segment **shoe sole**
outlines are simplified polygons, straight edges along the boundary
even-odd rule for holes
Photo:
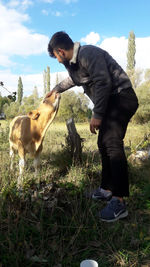
[[[101,221],[110,222],[114,222],[120,219],[122,219],[128,216],[128,211],[125,211],[125,212],[121,214],[117,217],[113,219],[107,220],[109,219],[106,219],[100,218]]]

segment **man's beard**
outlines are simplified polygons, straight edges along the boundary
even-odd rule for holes
[[[68,60],[64,60],[63,64],[67,69],[69,65],[69,61]]]
[[[60,56],[62,60],[62,64],[67,68],[69,66],[69,62],[65,57],[61,56]]]

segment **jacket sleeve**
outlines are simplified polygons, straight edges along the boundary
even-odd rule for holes
[[[104,52],[94,47],[92,49],[85,51],[81,58],[81,62],[84,67],[87,71],[91,81],[92,81],[92,88],[94,96],[93,102],[94,102],[93,114],[92,116],[97,119],[102,119],[105,113],[109,97],[111,92],[112,84],[110,75],[107,66],[105,59]]]
[[[73,81],[69,75],[67,78],[66,78],[52,89],[55,90],[60,93],[61,93],[75,86],[75,85]]]

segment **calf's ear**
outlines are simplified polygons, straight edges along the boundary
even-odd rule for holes
[[[31,111],[27,114],[31,119],[36,120],[39,118],[40,114],[40,112],[36,110],[32,110],[34,111]]]

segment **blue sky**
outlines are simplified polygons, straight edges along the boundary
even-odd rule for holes
[[[42,74],[47,65],[50,66],[52,77],[52,86],[54,85],[55,73],[62,71],[61,80],[66,69],[54,59],[52,59],[48,56],[47,49],[48,42],[51,36],[57,31],[63,30],[67,32],[74,41],[79,41],[83,44],[91,44],[99,46],[109,52],[125,70],[126,64],[127,40],[129,32],[133,30],[136,37],[136,67],[142,69],[150,68],[150,54],[149,50],[150,44],[150,21],[149,16],[150,4],[150,0],[128,0],[124,1],[120,0],[0,0],[0,31],[1,35],[0,50],[0,78],[10,90],[14,90],[17,86],[19,76],[21,76],[23,81],[25,94],[30,94],[36,84],[40,93],[42,92]]]

